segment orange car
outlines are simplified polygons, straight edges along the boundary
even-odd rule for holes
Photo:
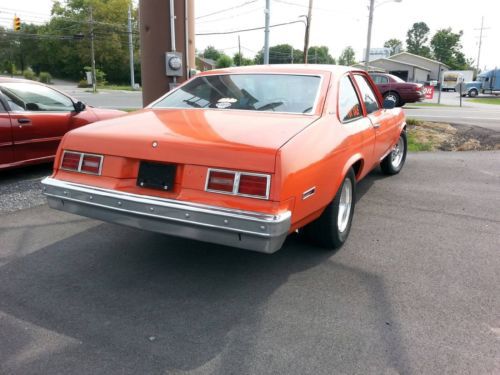
[[[304,65],[279,65],[232,68],[205,72],[195,77],[141,110],[117,119],[102,121],[69,132],[62,141],[56,157],[53,175],[43,181],[44,191],[52,208],[147,230],[268,253],[280,249],[287,235],[302,228],[312,241],[327,248],[337,248],[346,241],[351,226],[355,201],[356,183],[379,164],[388,175],[401,171],[406,155],[405,117],[390,99],[384,102],[371,79],[365,72],[338,66]]]

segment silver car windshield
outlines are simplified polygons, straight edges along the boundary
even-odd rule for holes
[[[163,98],[153,105],[153,108],[203,108],[248,110],[255,111],[270,111],[294,113],[309,113],[313,111],[318,94],[321,77],[310,75],[276,74],[223,74],[203,76],[195,78],[183,86]]]

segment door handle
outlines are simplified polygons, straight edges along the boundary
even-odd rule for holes
[[[21,129],[24,126],[31,126],[31,120],[28,118],[18,118],[18,120],[17,120],[20,125],[19,126]]]
[[[380,127],[382,125],[379,123],[373,123],[373,127],[376,129]]]

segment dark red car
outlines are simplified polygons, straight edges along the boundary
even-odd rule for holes
[[[406,103],[411,103],[421,101],[425,98],[424,87],[422,84],[406,82],[400,78],[391,74],[381,73],[370,73],[370,75],[380,91],[384,99],[390,98],[394,100],[397,106],[402,106]]]
[[[0,169],[46,162],[50,162],[55,156],[60,140],[68,131],[96,121],[112,118],[125,114],[125,112],[116,110],[92,108],[61,92],[45,85],[33,81],[0,77]]]

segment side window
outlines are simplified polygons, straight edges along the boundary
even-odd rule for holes
[[[368,114],[376,111],[380,108],[377,99],[376,95],[369,84],[365,77],[356,73],[355,78],[356,82],[361,92],[362,97]]]
[[[12,111],[36,111],[67,112],[75,110],[72,100],[55,90],[41,85],[26,83],[3,83],[0,87],[0,91],[4,94]]]
[[[378,76],[379,78],[379,82],[375,82],[377,83],[384,84],[388,84],[389,82],[389,81],[388,77],[382,76]]]
[[[362,112],[360,102],[352,82],[348,75],[341,78],[340,84],[338,98],[339,117],[342,122],[348,121],[362,116]]]
[[[375,84],[379,84],[382,83],[382,78],[384,77],[377,75],[372,75],[371,77],[373,80]]]

